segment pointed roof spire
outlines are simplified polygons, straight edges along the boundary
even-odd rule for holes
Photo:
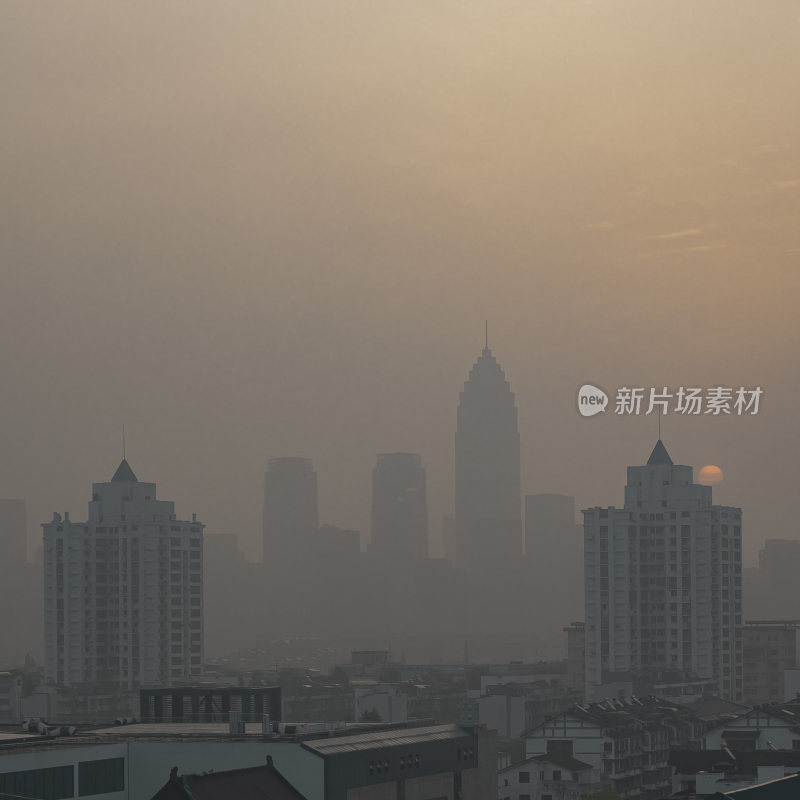
[[[128,481],[137,482],[138,480],[132,469],[124,457],[111,480],[113,482],[119,482]]]
[[[660,438],[659,438],[647,462],[647,466],[660,465],[673,465],[673,462],[665,446]]]

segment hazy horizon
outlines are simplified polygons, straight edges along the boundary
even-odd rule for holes
[[[721,466],[726,476],[713,501],[743,507],[745,565],[752,565],[765,537],[791,538],[797,430],[792,403],[800,388],[794,357],[800,265],[800,108],[793,100],[800,57],[800,7],[788,0],[761,3],[521,2],[249,2],[230,7],[208,2],[112,4],[12,2],[0,6],[0,96],[3,102],[0,326],[2,390],[0,496],[26,499],[31,544],[54,510],[83,520],[93,483],[110,479],[122,456],[121,431],[126,426],[128,459],[140,480],[153,481],[185,520],[194,512],[211,533],[236,533],[249,558],[260,558],[263,473],[271,456],[308,455],[319,475],[320,521],[358,529],[368,542],[371,469],[379,452],[419,452],[427,474],[431,541],[437,554],[441,517],[453,506],[453,441],[459,392],[483,346],[485,318],[489,320],[489,343],[516,395],[522,446],[522,492],[574,494],[577,508],[622,503],[626,466],[645,462],[658,436],[655,417],[578,416],[574,397],[579,386],[761,386],[764,391],[758,416],[665,416],[661,435],[675,463]]]

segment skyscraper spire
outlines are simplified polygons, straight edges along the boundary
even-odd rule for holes
[[[485,349],[489,350],[488,349],[488,318],[485,322]]]
[[[455,438],[455,519],[457,562],[479,568],[488,557],[519,557],[522,553],[521,522],[520,447],[515,399],[501,367],[488,347],[488,320],[486,326],[486,347],[473,366],[460,397]]]

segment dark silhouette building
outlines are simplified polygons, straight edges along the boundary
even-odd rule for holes
[[[455,514],[457,561],[461,566],[474,567],[494,558],[512,558],[522,555],[522,539],[520,464],[520,441],[514,395],[502,370],[489,348],[488,342],[472,369],[460,395],[455,440]]]
[[[580,619],[584,613],[583,588],[583,527],[575,522],[575,502],[573,497],[559,494],[525,494],[525,541],[528,584],[527,588],[531,619],[537,631],[555,639],[565,620]],[[550,600],[558,596],[560,613],[556,618],[550,611]]]
[[[284,574],[295,569],[311,549],[319,527],[318,510],[317,477],[310,458],[290,457],[270,458],[264,483],[263,532],[263,563],[269,571],[273,566]]]
[[[426,558],[428,554],[428,513],[426,493],[426,474],[419,455],[410,453],[389,453],[378,455],[377,464],[372,473],[371,544],[370,553],[374,555],[409,560]]]

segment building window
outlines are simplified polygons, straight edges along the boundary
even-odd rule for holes
[[[552,754],[559,753],[573,756],[573,740],[568,739],[547,740],[547,754]]]
[[[527,771],[519,771],[519,783],[530,783],[530,773]]]
[[[561,781],[562,779],[562,774],[561,770],[553,770],[553,781]]]
[[[124,790],[124,774],[125,758],[117,758],[80,762],[78,766],[79,796],[82,797],[113,792],[119,792]]]
[[[57,767],[20,771],[0,774],[0,792],[12,795],[40,798],[44,800],[60,800],[74,797],[74,769],[72,765]]]

